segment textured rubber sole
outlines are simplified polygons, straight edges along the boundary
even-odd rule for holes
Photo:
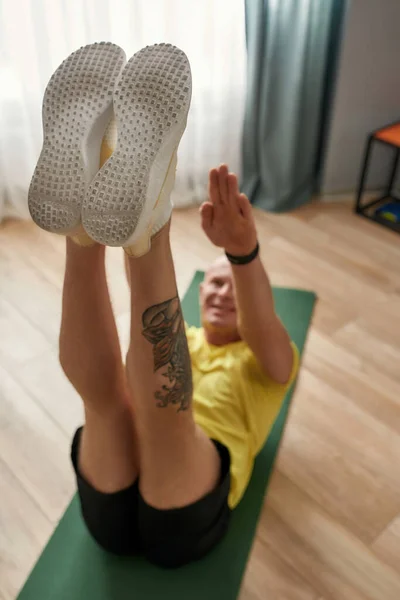
[[[185,128],[191,97],[191,74],[189,62],[184,52],[169,44],[160,44],[143,48],[129,60],[122,72],[114,93],[114,110],[118,131],[118,141],[113,155],[96,175],[89,188],[82,211],[82,223],[90,237],[102,244],[113,246],[133,245],[145,236],[149,236],[154,208],[161,201],[160,194],[168,174],[169,167],[174,163],[173,156]],[[169,201],[169,195],[163,194],[164,202]]]
[[[67,58],[54,73],[47,86],[43,102],[43,146],[29,189],[28,202],[30,213],[36,224],[47,231],[63,234],[70,234],[79,229],[81,221],[81,208],[88,187],[99,167],[101,140],[112,115],[113,93],[116,81],[125,63],[125,52],[119,47],[110,43],[99,43],[82,47]]]

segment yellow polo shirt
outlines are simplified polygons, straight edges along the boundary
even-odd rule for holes
[[[255,458],[263,446],[279,412],[286,394],[297,374],[299,359],[298,351],[293,342],[294,363],[288,384],[278,384],[264,373],[254,355],[246,343],[241,341],[222,346],[213,346],[206,341],[203,328],[187,327],[186,331],[192,364],[194,390],[193,403],[195,420],[209,437],[222,443],[229,449],[231,460],[231,486],[228,502],[230,507],[234,508],[242,498],[250,479]]]

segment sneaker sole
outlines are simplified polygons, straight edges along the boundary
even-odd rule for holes
[[[122,49],[112,43],[99,43],[83,47],[69,56],[54,73],[47,86],[43,102],[43,147],[30,186],[28,198],[29,209],[33,219],[38,226],[48,231],[61,234],[72,234],[80,230],[82,205],[88,186],[98,169],[102,136],[112,115],[112,96],[116,81],[125,63],[125,54]]]
[[[114,93],[114,109],[118,131],[117,145],[112,156],[94,178],[89,188],[82,211],[82,222],[87,233],[99,243],[111,246],[129,246],[144,242],[142,237],[150,236],[152,213],[159,200],[170,166],[174,161],[173,157],[185,128],[191,97],[191,74],[189,62],[184,52],[169,44],[161,44],[147,47],[135,54],[124,67]]]

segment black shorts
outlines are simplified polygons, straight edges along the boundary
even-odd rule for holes
[[[230,459],[229,452],[225,446],[213,440],[221,460],[221,475],[218,487],[197,502],[180,509],[160,510],[148,505],[140,494],[138,480],[131,486],[115,493],[102,493],[93,488],[80,474],[78,466],[78,458],[82,427],[75,434],[72,444],[71,457],[77,480],[77,484],[83,518],[90,533],[102,548],[112,553],[120,555],[131,555],[142,553],[152,562],[161,566],[173,568],[201,558],[211,550],[221,539],[227,530],[230,518],[230,511],[227,500],[230,488]]]

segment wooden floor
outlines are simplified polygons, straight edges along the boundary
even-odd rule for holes
[[[274,284],[316,290],[319,298],[287,429],[269,490],[241,594],[241,600],[400,600],[400,238],[395,234],[353,215],[346,204],[318,204],[311,205],[290,215],[273,216],[257,213],[262,255]],[[68,455],[71,434],[83,415],[79,399],[64,378],[57,363],[57,338],[64,257],[63,239],[46,234],[28,223],[9,222],[0,227],[0,599],[13,600],[70,499],[74,488]],[[184,291],[195,269],[205,267],[216,254],[200,231],[197,209],[176,213],[173,225],[173,246],[180,292]],[[125,344],[128,328],[128,297],[119,250],[112,250],[108,257],[109,274],[121,337]]]

